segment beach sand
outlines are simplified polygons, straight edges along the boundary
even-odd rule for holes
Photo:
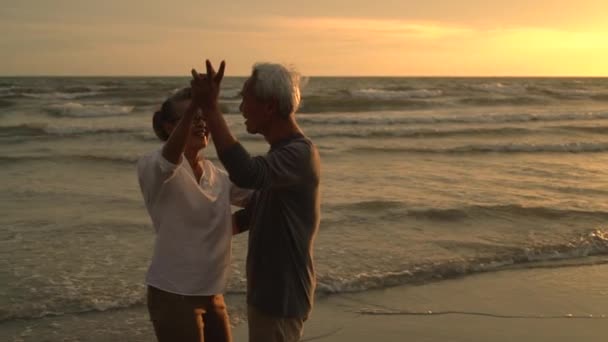
[[[548,264],[545,268],[519,269],[481,274],[420,285],[403,286],[359,293],[333,295],[318,299],[311,318],[305,325],[304,341],[468,341],[604,341],[608,340],[608,264],[554,268]],[[137,306],[129,309],[76,315],[68,315],[23,321],[13,321],[0,324],[0,341],[154,341],[153,335],[144,306]],[[234,341],[247,341],[247,325],[243,321],[233,329]],[[394,312],[400,310],[415,311],[422,315],[368,315],[360,312]],[[228,303],[234,309],[243,309],[242,296],[228,296]],[[451,311],[465,312],[450,314],[423,314],[430,310],[436,313]],[[512,316],[508,319],[489,315]]]
[[[305,326],[304,341],[485,341],[608,341],[608,266],[604,265],[512,270],[477,275],[418,286],[404,286],[356,294],[331,296],[318,302],[310,320]],[[463,311],[471,314],[419,315],[363,315],[356,312],[362,309],[373,309],[388,312],[399,310],[422,312]],[[246,325],[235,328],[235,341],[246,341]],[[472,313],[514,316],[509,318],[476,315]],[[538,318],[542,316],[556,316],[560,318]],[[587,318],[592,314],[596,318]]]

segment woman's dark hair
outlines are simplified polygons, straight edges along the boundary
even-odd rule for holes
[[[179,90],[172,95],[164,101],[160,109],[154,113],[153,117],[152,124],[154,131],[157,136],[161,141],[165,141],[169,138],[169,134],[165,131],[163,123],[167,123],[174,122],[181,118],[175,116],[175,104],[181,101],[191,99],[191,89],[188,87]]]

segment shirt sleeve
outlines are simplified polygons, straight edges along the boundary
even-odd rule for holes
[[[242,209],[237,211],[233,214],[233,218],[235,221],[235,223],[237,230],[236,234],[241,233],[247,231],[250,229],[251,216],[251,210],[248,208],[244,209]]]
[[[237,186],[230,182],[230,200],[231,204],[240,207],[245,207],[249,201],[253,191],[249,189],[244,189]]]
[[[174,164],[169,161],[163,156],[161,151],[158,151],[154,156],[157,164],[161,170],[161,174],[171,176],[175,170],[176,170],[179,165],[179,162],[178,164]],[[180,155],[180,163],[182,159]]]
[[[163,183],[170,178],[175,172],[179,165],[167,161],[162,155],[161,150],[139,158],[137,165],[138,179],[142,194],[147,205],[151,206],[154,202],[159,191]]]
[[[302,171],[309,169],[308,165],[311,161],[310,146],[303,142],[298,142],[289,144],[269,153],[265,156],[251,157],[241,144],[237,143],[225,151],[219,156],[230,176],[230,180],[236,185],[242,188],[251,189],[259,189],[266,186],[277,187],[283,187],[301,183],[307,175]]]

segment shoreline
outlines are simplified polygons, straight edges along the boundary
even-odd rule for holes
[[[568,267],[506,270],[494,273],[485,273],[423,285],[402,286],[359,293],[332,296],[322,301],[316,306],[310,321],[306,323],[303,341],[368,341],[379,337],[384,341],[500,341],[542,341],[563,342],[575,340],[594,341],[605,341],[605,327],[608,322],[608,290],[603,290],[608,280],[608,265],[576,265]],[[236,341],[246,340],[246,326],[234,328]]]
[[[318,298],[310,319],[305,323],[303,341],[342,341],[357,342],[380,338],[384,341],[504,341],[541,341],[564,342],[576,339],[593,342],[605,340],[605,326],[608,320],[608,291],[604,288],[608,280],[608,264],[579,265],[575,266],[514,269],[484,273],[418,285],[404,285],[365,292],[336,294]],[[154,337],[145,306],[136,306],[126,309],[48,317],[29,320],[17,320],[0,323],[0,339],[4,341],[153,341]],[[233,332],[234,341],[247,341],[247,327],[244,295],[227,295],[227,301],[234,327]]]

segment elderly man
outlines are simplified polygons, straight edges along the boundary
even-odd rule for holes
[[[216,73],[210,62],[206,60],[207,74],[202,75],[192,70],[194,99],[203,110],[219,157],[228,172],[233,183],[240,187],[256,190],[248,206],[235,214],[235,225],[241,231],[249,230],[249,239],[247,261],[247,286],[249,337],[250,342],[299,341],[303,330],[303,324],[311,311],[314,299],[315,277],[312,252],[314,239],[320,222],[320,162],[318,150],[304,134],[296,122],[295,114],[300,104],[300,76],[282,65],[265,63],[254,65],[252,73],[242,88],[240,109],[245,119],[246,130],[252,134],[262,134],[271,147],[265,156],[251,157],[229,130],[218,105],[219,90],[225,67],[224,61]]]

